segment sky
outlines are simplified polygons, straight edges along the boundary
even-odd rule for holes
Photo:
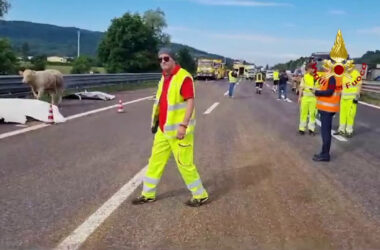
[[[159,8],[165,12],[165,17],[168,25],[164,32],[170,34],[172,41],[188,45],[209,52],[237,59],[241,59],[260,65],[272,65],[305,56],[309,56],[314,52],[329,52],[333,46],[338,29],[342,30],[347,49],[351,57],[359,57],[369,50],[380,50],[380,0],[321,0],[315,1],[297,0],[196,0],[26,0],[10,0],[12,6],[5,20],[20,20],[51,24],[68,27],[75,27],[97,31],[106,31],[110,24],[112,19],[122,16],[125,12],[142,13],[149,9],[155,9]]]

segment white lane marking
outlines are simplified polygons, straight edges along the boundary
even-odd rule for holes
[[[333,134],[337,131],[333,130],[332,129],[331,133],[334,138],[338,140],[343,142],[347,142],[347,139],[340,135],[335,135]],[[320,120],[316,119],[316,124],[321,127],[321,123]]]
[[[25,128],[29,126],[25,124],[19,124],[15,125],[17,127],[21,127]]]
[[[118,107],[118,104],[117,104],[110,106],[86,112],[74,115],[65,118],[68,120],[70,120],[86,116],[103,111]],[[122,103],[124,106],[130,104],[138,102],[152,98],[152,96],[150,96],[142,98],[127,102]]]
[[[291,99],[287,98],[286,101],[287,102],[292,103],[293,101]]]
[[[270,87],[270,86],[267,82],[266,85],[269,89]]]
[[[207,114],[210,114],[219,104],[219,102],[216,102],[204,112],[205,116]]]
[[[42,128],[50,126],[50,124],[38,124],[40,125],[36,125],[26,128],[20,129],[13,131],[1,134],[0,135],[0,139],[2,139],[13,136],[25,133]]]
[[[13,136],[29,132],[35,130],[50,126],[50,124],[39,124],[33,126],[5,133],[1,134],[0,135],[0,139],[2,139]],[[82,117],[92,114],[110,109],[115,108],[119,105],[117,104],[115,105],[109,106],[107,107],[94,110],[66,117],[67,120],[71,120]],[[151,97],[152,96],[147,96],[149,97],[146,97],[127,102],[124,102],[123,105],[126,105],[150,99]]]
[[[226,91],[224,94],[224,96],[227,96],[229,92],[230,91]]]
[[[378,106],[371,104],[365,102],[359,101],[360,104],[364,105],[378,109],[380,109],[380,106]]]
[[[106,219],[128,198],[135,190],[141,183],[145,172],[148,166],[146,166],[138,172],[131,180],[122,187],[111,197],[95,212],[90,216],[77,228],[54,249],[59,250],[67,249],[74,250],[79,249],[80,247],[85,241]]]

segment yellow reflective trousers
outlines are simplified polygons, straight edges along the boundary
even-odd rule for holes
[[[200,178],[200,176],[193,161],[194,145],[194,134],[187,134],[183,140],[180,140],[176,138],[168,138],[159,128],[154,139],[151,158],[150,157],[148,168],[143,181],[143,188],[142,195],[148,198],[155,198],[156,196],[157,186],[160,180],[166,165],[172,152],[181,175],[187,187],[191,192],[194,199],[200,199],[208,197],[208,193],[204,188]]]

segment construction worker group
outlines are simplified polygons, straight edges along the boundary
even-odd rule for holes
[[[358,100],[360,96],[360,92],[361,82],[354,86],[355,85],[346,84],[352,82],[352,79],[357,79],[360,74],[358,70],[354,69],[349,74],[349,76],[343,76],[340,81],[342,81],[342,87],[340,103],[340,109],[335,110],[339,112],[339,127],[335,135],[341,135],[349,137],[349,138],[353,136],[353,129]],[[303,135],[307,127],[309,134],[314,135],[315,133],[315,127],[317,111],[317,99],[313,91],[320,89],[320,82],[314,80],[313,74],[313,69],[311,64],[306,65],[306,72],[302,79],[299,94],[300,112],[299,133]]]
[[[131,202],[136,205],[156,201],[157,188],[169,158],[173,154],[180,173],[186,185],[192,196],[185,204],[192,207],[198,207],[208,202],[209,198],[194,162],[194,139],[195,119],[194,102],[195,92],[193,79],[191,74],[177,64],[175,60],[175,55],[171,49],[163,48],[158,52],[158,60],[163,72],[158,88],[152,114],[151,131],[155,134],[152,151],[147,170],[143,182],[143,189],[140,195]],[[322,149],[320,153],[314,155],[313,161],[330,161],[330,154],[332,123],[333,116],[340,111],[339,128],[337,134],[352,137],[357,105],[360,94],[361,79],[360,74],[353,66],[353,61],[349,60],[341,32],[339,31],[333,48],[330,53],[330,58],[323,63],[324,72],[317,71],[315,62],[311,61],[305,65],[305,73],[301,81],[298,101],[300,108],[300,114],[298,130],[300,135],[304,135],[307,129],[310,135],[315,135],[317,114],[318,112],[321,124]],[[284,94],[287,101],[286,86],[289,79],[285,71],[279,73],[276,69],[273,74],[273,91],[278,93],[278,100]],[[228,96],[232,98],[235,86],[238,81],[238,70],[228,72],[229,85]],[[265,77],[263,71],[258,71],[255,78],[256,88],[256,94],[262,94]]]

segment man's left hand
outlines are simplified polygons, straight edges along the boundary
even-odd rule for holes
[[[177,133],[177,139],[181,140],[185,138],[184,137],[186,133],[186,128],[184,126],[180,125],[178,128]]]

